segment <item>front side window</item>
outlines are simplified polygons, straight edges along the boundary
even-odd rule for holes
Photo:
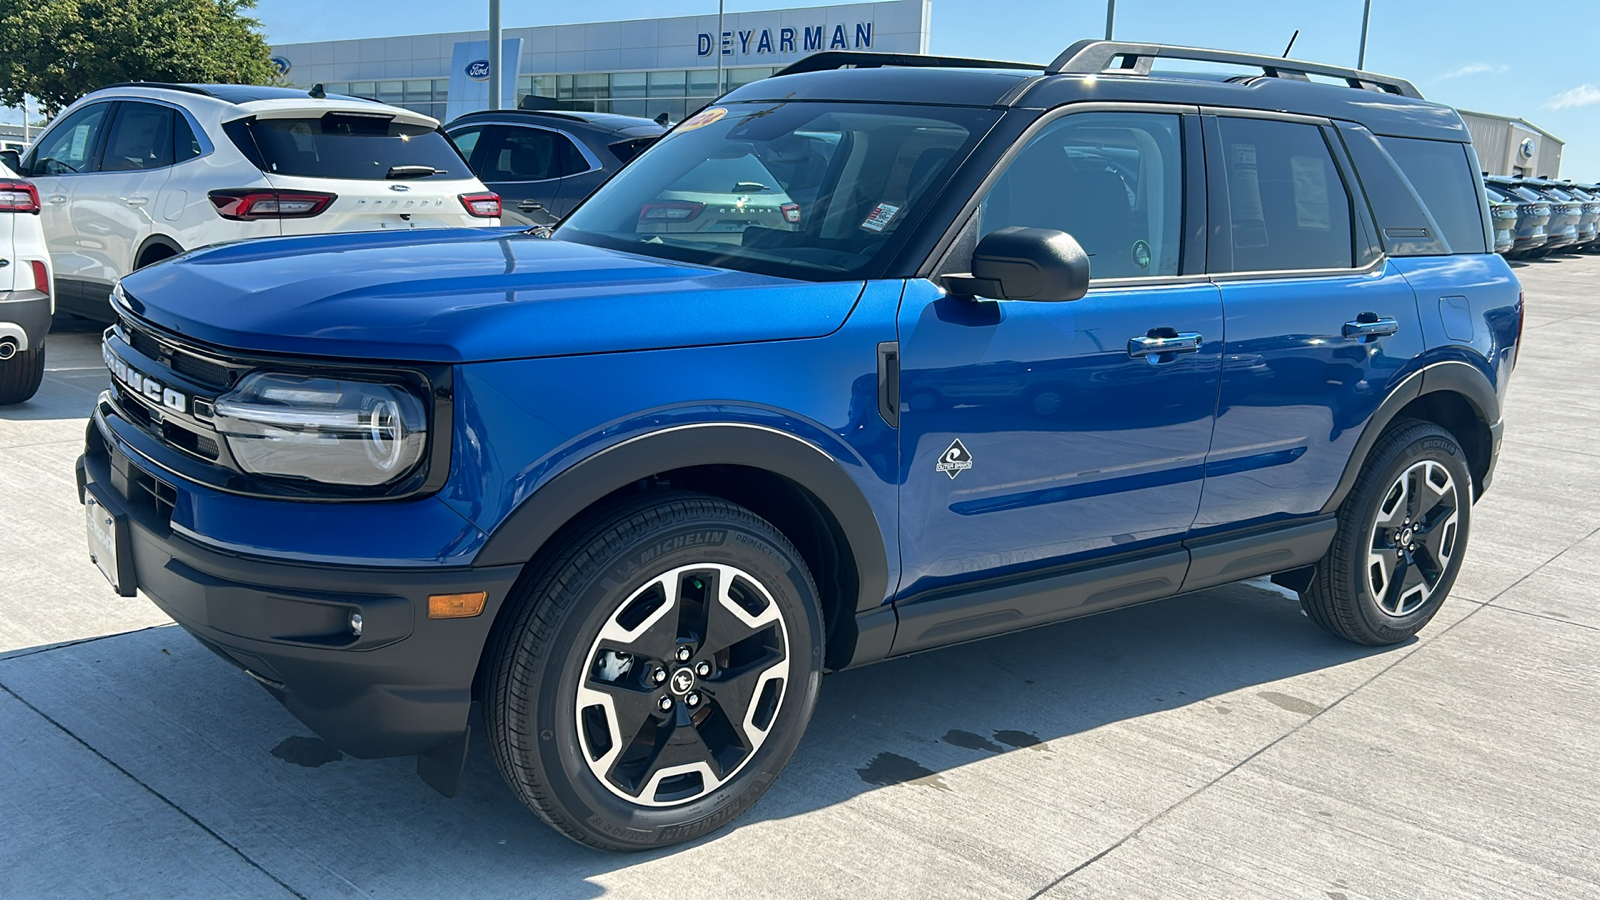
[[[1180,116],[1168,114],[1130,113],[1086,113],[1067,116],[1043,130],[1020,151],[980,204],[979,237],[1006,226],[1046,228],[1071,233],[1089,256],[1091,279],[1177,275],[1179,269],[1182,227],[1183,167]]]
[[[1482,253],[1487,251],[1478,194],[1479,176],[1470,163],[1464,144],[1451,142],[1391,137],[1381,137],[1380,141],[1413,186],[1433,216],[1453,253]]]
[[[227,123],[223,129],[247,157],[268,174],[364,180],[427,178],[467,178],[470,174],[464,161],[441,131],[426,126],[395,121],[392,116],[381,114],[330,112],[318,117],[242,119]]]
[[[828,102],[736,103],[709,108],[691,117],[607,183],[556,230],[555,237],[657,257],[812,280],[838,280],[868,277],[890,255],[899,235],[913,226],[937,190],[999,116],[995,110]]]
[[[118,109],[100,165],[100,171],[130,171],[162,168],[173,164],[174,110],[168,107],[145,103],[123,102]]]
[[[1217,119],[1222,148],[1220,166],[1208,165],[1214,179],[1220,173],[1225,185],[1230,233],[1220,236],[1232,250],[1232,272],[1345,268],[1353,267],[1354,247],[1350,196],[1320,129],[1314,125],[1266,119],[1221,117]]]
[[[37,146],[28,168],[33,175],[57,175],[90,171],[94,152],[110,108],[110,103],[98,103],[79,110],[49,132]]]

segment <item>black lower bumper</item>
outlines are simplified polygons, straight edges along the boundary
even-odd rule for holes
[[[38,291],[27,290],[8,293],[0,292],[0,325],[14,325],[25,333],[28,347],[34,347],[43,343],[52,324],[52,311],[50,295]]]
[[[162,510],[159,480],[99,438],[91,421],[88,453],[78,463],[80,486],[127,525],[118,531],[138,589],[211,650],[251,674],[304,723],[343,751],[360,758],[422,754],[460,739],[467,728],[475,674],[495,616],[519,575],[520,566],[473,568],[349,568],[237,555],[211,548],[174,531]],[[478,592],[489,595],[483,614],[472,618],[429,619],[427,613],[429,594]],[[359,634],[351,626],[352,613],[362,616]]]

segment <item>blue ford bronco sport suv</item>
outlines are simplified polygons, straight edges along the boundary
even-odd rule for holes
[[[1468,133],[1454,110],[1424,101],[1408,82],[1365,72],[1235,53],[1098,41],[1077,43],[1048,66],[912,56],[819,54],[729,94],[681,124],[553,229],[299,236],[200,249],[124,278],[103,347],[114,385],[97,402],[79,469],[94,559],[123,596],[141,592],[333,744],[358,757],[416,755],[420,776],[448,795],[460,780],[475,703],[502,774],[521,801],[570,838],[602,848],[642,848],[690,839],[726,824],[755,802],[797,748],[825,672],[1264,575],[1297,592],[1310,621],[1348,640],[1380,646],[1410,639],[1444,602],[1467,551],[1473,501],[1489,486],[1523,314],[1517,278],[1490,248],[1489,213]],[[1236,66],[1240,77],[1175,74],[1152,66],[1194,59]]]

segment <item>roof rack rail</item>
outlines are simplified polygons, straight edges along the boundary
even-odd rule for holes
[[[114,83],[102,86],[95,90],[104,90],[116,88],[152,88],[165,89],[207,96],[215,96],[212,92],[203,87],[197,85],[159,82],[130,81]]]
[[[823,51],[808,56],[777,71],[774,76],[778,76],[836,69],[847,67],[874,68],[886,66],[902,67],[947,68],[995,68],[1039,71],[1045,68],[1038,64],[970,58],[933,56],[917,54],[844,51]]]
[[[1306,81],[1313,74],[1342,79],[1352,88],[1380,91],[1416,99],[1424,98],[1410,81],[1350,68],[1248,53],[1168,45],[1099,40],[1084,40],[1075,43],[1062,52],[1045,70],[1045,74],[1111,74],[1145,76],[1150,74],[1152,62],[1158,58],[1221,63],[1261,68],[1266,76]]]

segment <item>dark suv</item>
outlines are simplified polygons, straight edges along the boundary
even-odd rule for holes
[[[104,347],[115,385],[98,400],[79,470],[93,557],[122,594],[143,593],[330,741],[356,756],[417,755],[421,777],[448,794],[461,775],[475,702],[500,770],[519,799],[572,839],[615,850],[656,846],[704,835],[736,818],[770,785],[800,742],[824,672],[1265,575],[1297,593],[1310,622],[1351,641],[1378,646],[1408,640],[1439,611],[1466,556],[1474,502],[1491,483],[1523,314],[1517,278],[1493,252],[1478,164],[1461,118],[1396,78],[1284,59],[1097,40],[1074,45],[1046,67],[912,56],[821,54],[733,92],[679,125],[552,229],[309,236],[216,247],[125,278]],[[647,213],[717,173],[782,191],[794,211],[704,231],[664,232]],[[1236,66],[1233,79],[1161,73],[1167,59]]]
[[[444,126],[475,175],[502,198],[502,221],[507,224],[548,225],[556,222],[667,130],[653,120],[605,113],[518,109],[469,113]]]

